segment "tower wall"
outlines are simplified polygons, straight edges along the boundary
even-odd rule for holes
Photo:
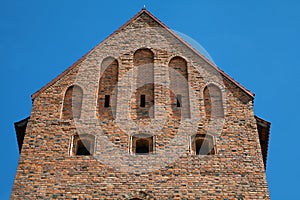
[[[269,199],[269,195],[255,118],[253,111],[253,99],[228,79],[216,72],[205,59],[200,57],[152,19],[149,15],[142,13],[141,15],[97,47],[62,77],[36,97],[33,102],[32,111],[28,124],[11,198],[16,199],[129,199],[133,198],[148,199]],[[179,144],[183,152],[178,152],[175,159],[162,165],[159,169],[154,167],[151,171],[151,162],[149,161],[150,170],[144,172],[140,171],[144,166],[137,162],[136,169],[127,167],[116,154],[118,150],[134,157],[144,159],[147,155],[135,155],[132,151],[132,141],[135,135],[147,134],[147,126],[152,123],[151,119],[165,119],[157,134],[153,136],[153,154],[167,149],[178,134],[184,119],[187,125],[195,123],[198,125],[185,128],[186,134]],[[145,118],[134,112],[138,106],[137,98],[140,94],[137,85],[136,78],[139,73],[134,55],[140,49],[149,49],[153,54],[153,84],[143,92],[151,92],[154,104],[161,104],[163,108],[157,108],[148,104],[145,109],[148,113],[153,112],[152,116]],[[177,93],[168,88],[172,83],[169,66],[171,59],[179,56],[186,61],[187,73],[179,70],[183,77],[188,76],[188,87],[182,99],[188,107],[189,116],[181,112],[174,114],[174,99]],[[67,88],[75,84],[83,88],[83,97],[80,119],[62,119],[63,104]],[[214,84],[220,88],[223,99],[224,119],[207,119],[205,109],[204,88],[210,84]],[[94,156],[82,156],[74,155],[74,137],[79,132],[95,136]],[[192,148],[193,134],[208,134],[213,135],[214,155],[196,155]],[[110,84],[103,86],[103,91],[116,95],[117,102],[110,114],[102,111],[103,97],[99,84],[106,78]],[[118,73],[112,68],[105,73],[102,67],[103,60],[110,56],[116,59],[112,66],[118,65]],[[113,144],[113,148],[104,143],[104,136]],[[117,94],[110,91],[115,84],[117,88]],[[133,126],[126,124],[128,119],[132,119]],[[195,115],[198,121],[192,123]],[[210,129],[219,126],[220,130]]]

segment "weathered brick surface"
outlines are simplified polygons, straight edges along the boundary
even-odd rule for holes
[[[99,83],[98,95],[97,100],[97,117],[101,119],[113,119],[114,115],[113,110],[115,110],[116,109],[117,91],[116,89],[118,80],[118,72],[119,66],[118,62],[115,58],[109,57],[105,59],[104,59],[102,63],[101,64],[101,73],[99,73],[99,76],[101,76]],[[105,106],[105,95],[109,95],[109,102],[110,106],[108,107]]]
[[[206,61],[195,54],[191,49],[184,45],[147,14],[147,13],[143,13],[138,17],[95,49],[64,76],[38,95],[34,100],[30,119],[27,128],[11,198],[18,199],[188,199],[269,199],[269,195],[254,114],[252,98],[230,81],[216,72]],[[212,123],[206,116],[206,110],[214,110],[210,108],[205,109],[204,87],[212,83],[219,87],[222,94],[224,114],[224,122],[220,135],[214,135],[214,141],[215,155],[198,156],[192,153],[188,139],[183,145],[186,150],[179,158],[162,168],[142,173],[133,171],[129,173],[110,166],[98,160],[93,156],[75,156],[72,147],[72,142],[75,135],[82,130],[87,134],[92,134],[96,138],[94,154],[114,160],[114,150],[108,154],[100,154],[103,150],[102,133],[106,136],[117,148],[126,153],[130,154],[130,134],[140,134],[145,126],[151,122],[151,116],[146,118],[139,115],[138,98],[142,92],[150,97],[151,103],[164,105],[164,110],[153,108],[149,102],[144,109],[148,112],[153,112],[153,117],[160,119],[167,115],[167,120],[162,126],[160,132],[155,136],[154,151],[158,151],[167,147],[175,137],[180,126],[182,112],[174,112],[175,97],[176,93],[162,84],[171,85],[172,82],[168,66],[172,67],[172,58],[179,56],[186,60],[186,70],[180,59],[174,60],[180,66],[177,70],[188,80],[188,88],[182,95],[183,104],[189,105],[189,117],[193,118],[193,113],[199,113],[196,129],[187,128],[187,138],[196,134],[205,134],[211,127],[220,122],[218,118]],[[75,83],[83,89],[83,99],[80,119],[71,120],[62,118],[63,104],[67,88]],[[135,78],[139,72],[133,71],[140,62],[149,64],[149,51],[153,52],[152,70],[144,76],[152,76],[154,83],[139,89],[135,85],[139,81],[131,82],[126,81],[130,77]],[[129,130],[117,125],[113,110],[121,122],[131,119],[139,125]],[[115,95],[119,103],[113,103],[111,108],[103,108],[104,100],[104,95]],[[103,60],[108,57],[115,58],[107,72],[103,70]],[[140,49],[148,49],[143,55],[140,59],[135,58],[135,52]],[[118,115],[118,111],[128,107],[130,111]],[[112,91],[117,84],[117,91]],[[187,87],[184,83],[181,87]]]

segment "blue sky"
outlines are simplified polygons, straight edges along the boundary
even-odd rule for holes
[[[25,0],[0,0],[0,63],[1,71],[0,86],[2,92],[0,122],[0,146],[2,155],[0,159],[0,199],[9,199],[19,157],[13,123],[30,115],[31,107],[31,95],[59,74],[139,11],[145,3],[151,12],[171,28],[185,34],[194,39],[204,46],[218,66],[248,89],[256,94],[255,103],[255,113],[259,116],[272,122],[267,169],[267,178],[272,199],[297,199],[299,195],[298,189],[300,177],[300,152],[299,148],[300,134],[298,126],[300,122],[299,112],[300,80],[300,0],[267,0],[263,1],[259,0],[248,1],[232,0],[225,1],[219,0],[202,1],[198,0],[185,1],[147,0],[121,0],[117,1],[81,0]]]

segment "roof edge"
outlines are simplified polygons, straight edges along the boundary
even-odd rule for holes
[[[247,94],[251,97],[254,98],[255,94],[250,91],[243,86],[235,80],[222,70],[215,64],[208,59],[192,46],[188,43],[182,38],[173,31],[166,25],[151,13],[148,10],[144,9],[144,12],[148,14],[150,16],[158,23],[165,28],[174,36],[181,42],[189,48],[195,53],[209,64],[221,74],[227,78],[229,80],[235,84]]]
[[[37,91],[31,95],[32,101],[41,93],[51,86],[57,81],[65,75],[70,71],[76,66],[81,63],[84,59],[90,55],[96,48],[100,46],[104,43],[112,36],[119,32],[125,27],[129,24],[136,18],[144,12],[147,10],[144,7],[143,9],[131,18],[124,24],[119,28],[111,34],[108,36],[101,42],[89,51],[74,63],[65,70],[60,74],[53,79],[48,83]]]
[[[265,144],[264,148],[266,149],[266,153],[267,154],[263,155],[263,159],[265,168],[266,170],[268,156],[269,142],[270,138],[270,134],[271,122],[265,120],[255,115],[255,117],[254,115],[257,125],[264,127],[267,131]],[[258,134],[260,135],[259,131]],[[262,146],[261,148],[263,148]],[[263,154],[263,151],[262,152]]]
[[[263,119],[262,118],[257,116],[258,115],[253,116],[261,122],[269,125],[270,127],[271,124],[272,123],[268,121]]]
[[[241,89],[248,95],[253,98],[254,98],[254,94],[239,83],[222,70],[216,65],[198,51],[188,43],[179,36],[161,21],[145,8],[141,8],[143,9],[131,18],[119,28],[107,37],[101,42],[84,55],[60,74],[40,89],[33,94],[31,95],[32,101],[44,91],[65,75],[92,53],[96,48],[100,46],[104,43],[112,36],[118,33],[125,27],[133,21],[143,13],[145,13],[148,15],[155,21],[164,28],[170,33],[177,39],[189,48],[200,57],[221,74],[230,81],[236,85]]]
[[[21,151],[23,143],[24,137],[26,133],[26,129],[28,122],[30,118],[31,117],[28,117],[26,118],[14,123],[15,132],[18,145],[19,151],[20,154],[21,152]]]

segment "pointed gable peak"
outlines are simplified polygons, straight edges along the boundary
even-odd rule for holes
[[[137,21],[141,20],[145,23],[139,23],[145,25],[152,27],[150,26],[154,26],[159,27],[166,29],[168,32],[193,51],[200,57],[204,60],[212,67],[217,71],[247,94],[249,96],[254,99],[254,94],[250,91],[248,90],[228,75],[218,67],[210,60],[201,53],[172,30],[156,17],[149,11],[147,10],[145,6],[141,9],[141,10],[124,24],[118,29],[110,35],[104,40],[99,44],[97,45],[87,53],[83,56],[76,62],[59,75],[46,85],[36,92],[31,96],[33,101],[40,93],[41,93],[65,75],[84,60],[86,58],[96,49],[106,42],[108,40],[114,35],[129,27],[134,24],[138,24]],[[134,26],[131,28],[135,28]]]
[[[116,31],[114,32],[120,32],[122,30],[135,22],[139,21],[143,20],[142,21],[146,23],[144,25],[148,24],[148,26],[160,26],[169,29],[165,24],[164,24],[149,11],[144,7],[139,11],[139,12],[130,19],[122,26]],[[136,28],[138,27],[134,27],[132,28]]]

